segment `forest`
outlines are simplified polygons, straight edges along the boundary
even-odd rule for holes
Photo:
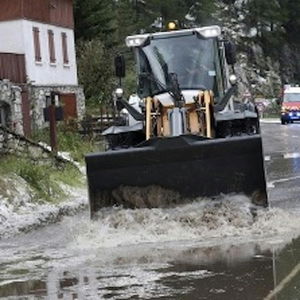
[[[125,81],[125,85],[128,94],[134,92],[135,80],[133,61],[131,56],[124,43],[126,36],[139,33],[164,30],[165,24],[171,20],[176,20],[183,28],[217,24],[237,32],[236,41],[239,50],[247,54],[251,68],[256,68],[255,53],[253,55],[253,45],[259,46],[262,51],[262,56],[267,57],[272,61],[271,65],[276,63],[280,66],[276,71],[282,83],[295,82],[300,82],[300,36],[299,32],[300,24],[300,0],[175,0],[75,0],[75,7],[76,41],[80,82],[84,87],[88,104],[99,104],[109,101],[113,90],[117,84],[114,74],[113,62],[114,56],[120,53],[124,54],[127,60],[127,75]],[[236,24],[231,29],[231,23]]]

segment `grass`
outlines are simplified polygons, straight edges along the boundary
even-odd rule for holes
[[[72,126],[59,125],[57,129],[58,151],[63,152],[69,152],[74,160],[81,162],[83,162],[85,154],[95,151],[95,145],[93,140],[86,136],[83,136],[78,133],[76,129],[72,128]],[[39,142],[43,142],[50,145],[50,137],[49,128],[36,131],[33,136],[33,140]]]
[[[67,196],[60,182],[70,186],[79,186],[83,184],[81,175],[78,169],[71,165],[66,165],[63,167],[58,168],[58,166],[49,164],[39,164],[29,159],[17,157],[13,155],[4,155],[0,157],[0,177],[7,177],[15,175],[19,176],[24,179],[34,192],[31,199],[38,201],[43,201],[56,203],[63,199]]]
[[[36,161],[29,158],[21,157],[10,154],[0,156],[0,194],[8,198],[12,197],[10,190],[14,195],[14,187],[10,185],[6,178],[10,178],[14,181],[15,176],[21,177],[30,187],[33,192],[31,196],[33,201],[42,202],[48,202],[57,203],[65,199],[67,195],[66,190],[66,185],[71,187],[84,186],[83,177],[79,170],[73,165],[68,163],[64,164],[58,164],[53,158],[46,161]],[[93,140],[82,136],[78,133],[76,127],[71,124],[69,126],[60,124],[57,129],[58,150],[62,152],[69,152],[75,161],[83,162],[85,154],[94,151],[95,147]],[[45,129],[34,132],[33,141],[42,142],[49,144],[49,129]]]

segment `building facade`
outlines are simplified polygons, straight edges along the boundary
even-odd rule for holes
[[[65,119],[73,119],[82,118],[84,111],[84,95],[82,89],[78,85],[74,35],[73,0],[0,0],[0,80],[8,79],[15,85],[21,88],[22,101],[23,123],[24,132],[29,135],[32,128],[39,128],[44,126],[43,111],[46,105],[46,95],[53,91],[60,93],[60,104],[63,108]],[[6,120],[14,121],[14,116],[6,117],[2,109],[2,124]],[[9,111],[6,106],[6,113]]]

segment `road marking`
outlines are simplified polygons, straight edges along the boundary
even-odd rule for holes
[[[265,300],[269,300],[274,299],[274,297],[278,294],[285,288],[287,284],[291,282],[291,281],[300,271],[300,263],[299,262],[293,269],[272,291],[263,299]],[[277,300],[277,297],[276,298]]]
[[[280,159],[295,159],[300,158],[300,152],[292,152],[290,153],[276,153],[269,155],[265,155],[264,157],[264,161],[268,162]]]
[[[284,159],[297,158],[299,158],[300,157],[300,153],[287,153],[283,155]]]
[[[300,178],[299,174],[298,176],[288,177],[290,178],[284,178],[268,182],[267,183],[267,187],[270,188],[275,188],[275,184],[280,183],[286,182],[298,179],[300,179]]]
[[[279,124],[282,122],[278,119],[260,119],[260,123],[270,124],[274,123],[272,124]]]

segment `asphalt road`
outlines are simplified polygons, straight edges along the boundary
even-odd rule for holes
[[[296,123],[287,125],[282,125],[278,123],[262,123],[262,129],[263,143],[264,149],[266,174],[267,176],[269,197],[270,205],[276,207],[298,209],[300,194],[300,123]]]

